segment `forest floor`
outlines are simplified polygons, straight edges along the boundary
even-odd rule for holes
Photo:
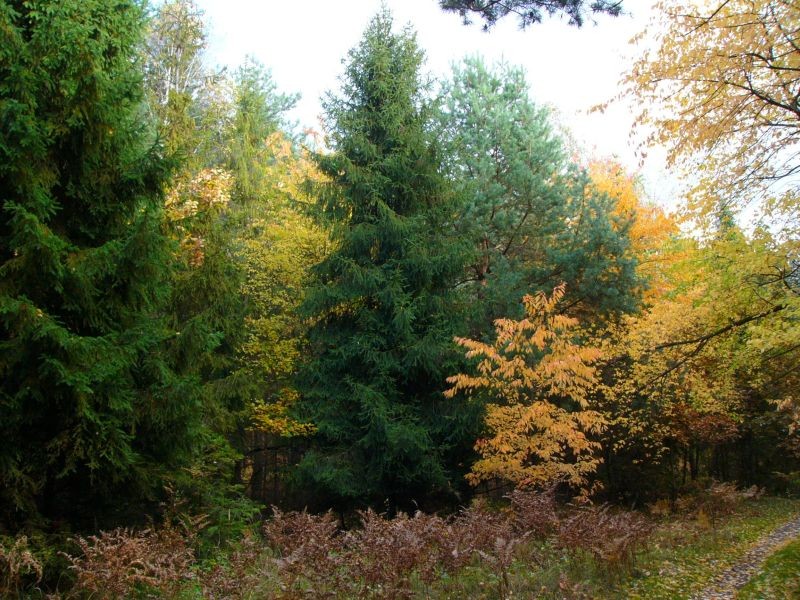
[[[733,565],[715,577],[712,583],[692,598],[696,600],[726,600],[736,598],[738,590],[744,587],[752,579],[763,570],[767,559],[773,555],[781,548],[788,545],[794,541],[800,541],[800,517],[796,517],[777,528],[761,539],[739,560]],[[773,591],[783,593],[793,593],[790,589]],[[800,580],[800,571],[796,571],[796,584]],[[800,594],[800,587],[795,587],[793,594]]]
[[[636,573],[611,591],[599,595],[613,598],[719,600],[732,598],[767,599],[800,598],[800,590],[797,586],[800,570],[800,502],[779,498],[766,498],[746,504],[712,528],[697,520],[668,520],[656,531],[652,546],[639,557]],[[786,544],[797,549],[773,566],[769,562]]]
[[[387,520],[373,513],[363,513],[363,527],[342,533],[331,515],[314,516],[303,513],[277,513],[263,524],[262,536],[255,532],[230,545],[215,545],[201,556],[190,547],[198,539],[176,527],[140,531],[116,530],[83,541],[84,556],[59,558],[54,582],[42,581],[42,564],[29,552],[25,536],[4,550],[0,537],[0,598],[160,598],[187,600],[214,598],[262,599],[339,598],[454,600],[505,600],[535,598],[545,600],[781,600],[800,599],[800,499],[739,495],[735,502],[712,504],[707,497],[681,497],[673,506],[662,502],[650,507],[651,516],[599,507],[593,509],[556,507],[560,525],[548,535],[528,535],[547,513],[546,496],[530,496],[528,507],[478,506],[448,521],[428,514]],[[510,519],[530,518],[523,535],[508,526]],[[638,534],[630,552],[619,551],[619,543]],[[40,561],[55,553],[47,548],[35,553]],[[61,580],[61,571],[74,581]],[[63,558],[71,564],[64,571]]]

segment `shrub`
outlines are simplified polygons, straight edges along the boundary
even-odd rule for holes
[[[0,542],[0,597],[8,597],[19,596],[24,580],[33,579],[33,585],[38,584],[43,574],[43,567],[41,563],[34,555],[29,546],[27,537],[22,535],[12,539],[11,543]]]
[[[268,589],[270,593],[264,593],[262,597],[271,597],[279,586],[277,581],[278,575],[274,564],[270,563],[270,555],[265,552],[264,546],[251,536],[247,536],[234,545],[230,545],[224,555],[214,560],[210,567],[199,572],[199,580],[203,599],[238,599],[252,597],[254,590]]]
[[[312,585],[315,596],[321,596],[341,587],[341,567],[344,559],[343,550],[344,537],[339,530],[336,520],[330,512],[320,515],[313,515],[306,512],[283,512],[273,506],[273,517],[264,524],[263,529],[267,544],[278,554],[275,563],[284,581],[284,588],[289,591],[295,588],[303,581]]]
[[[525,536],[530,535],[540,539],[548,538],[558,529],[559,520],[555,495],[556,491],[555,486],[543,491],[537,491],[517,489],[506,496],[510,501],[513,517],[513,527],[516,534]]]
[[[697,515],[699,521],[708,521],[711,527],[715,529],[720,518],[730,515],[746,500],[760,497],[762,490],[756,486],[743,490],[739,490],[734,482],[720,482],[712,481],[710,485],[697,496]]]
[[[371,510],[360,513],[361,528],[349,533],[346,537],[348,570],[361,589],[356,590],[358,597],[405,598],[412,596],[412,574],[418,573],[421,579],[429,583],[436,573],[435,548],[442,526],[441,519],[424,516],[418,512],[413,519],[402,513],[393,519],[387,519]]]

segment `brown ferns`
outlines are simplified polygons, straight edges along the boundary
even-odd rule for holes
[[[653,529],[653,524],[639,513],[628,511],[614,511],[608,504],[598,507],[589,507],[580,509],[560,523],[557,534],[557,545],[565,549],[573,551],[577,549],[589,552],[597,561],[602,563],[612,572],[620,572],[633,566],[636,552],[645,545]]]
[[[128,529],[117,529],[87,538],[79,537],[73,539],[82,552],[80,557],[65,555],[76,577],[76,583],[72,591],[74,595],[90,594],[93,598],[114,599],[131,597],[138,590],[150,590],[163,597],[174,595],[183,581],[193,578],[192,566],[194,555],[186,537],[174,529],[166,528],[157,531],[149,529],[136,532]]]
[[[25,579],[34,578],[37,585],[43,574],[43,568],[41,563],[33,554],[29,548],[27,536],[22,535],[15,538],[10,546],[0,543],[0,597],[13,597],[18,595]]]
[[[106,599],[136,596],[174,597],[189,586],[205,598],[371,598],[402,599],[427,595],[445,575],[452,577],[468,568],[491,573],[500,597],[506,597],[512,590],[511,574],[515,563],[541,560],[546,547],[588,553],[615,573],[632,566],[635,553],[645,545],[653,525],[637,513],[613,510],[607,506],[571,510],[561,517],[553,489],[542,492],[516,491],[509,495],[510,507],[501,511],[476,505],[447,518],[419,512],[412,516],[401,514],[389,519],[370,510],[360,513],[361,527],[344,532],[332,514],[314,515],[303,512],[282,512],[276,508],[262,527],[263,539],[252,534],[213,560],[203,569],[193,563],[192,538],[174,529],[134,531],[119,529],[86,539],[75,538],[82,554],[79,558],[67,556],[77,580],[71,595]]]

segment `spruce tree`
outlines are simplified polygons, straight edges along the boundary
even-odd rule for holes
[[[80,515],[102,525],[102,517],[134,507],[159,489],[165,474],[181,466],[200,430],[196,377],[181,376],[173,366],[174,356],[168,348],[182,333],[169,325],[166,310],[175,251],[163,228],[163,191],[170,169],[146,123],[138,49],[141,42],[143,11],[138,3],[127,0],[45,0],[30,2],[0,1],[0,243],[0,440],[0,518],[12,524],[39,516],[78,523]],[[195,341],[202,346],[214,343],[207,337]]]
[[[447,436],[456,434],[452,402],[443,399],[444,379],[454,366],[453,337],[457,320],[453,284],[464,268],[461,247],[443,235],[451,207],[430,125],[429,85],[420,73],[424,57],[411,30],[393,31],[391,16],[384,10],[372,19],[359,45],[350,51],[340,95],[329,95],[325,104],[331,153],[318,156],[319,166],[332,182],[323,195],[327,215],[338,224],[335,251],[316,268],[317,285],[309,293],[305,309],[314,322],[310,335],[314,356],[300,378],[302,393],[301,416],[317,425],[315,445],[302,462],[301,472],[327,501],[344,508],[361,502],[398,507],[448,485]]]

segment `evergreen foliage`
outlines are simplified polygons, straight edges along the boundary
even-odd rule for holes
[[[290,194],[292,179],[283,172],[298,161],[292,148],[277,131],[295,98],[278,93],[267,69],[250,58],[230,77],[201,68],[206,36],[200,12],[191,0],[172,0],[159,7],[151,20],[146,67],[151,110],[159,119],[159,132],[169,149],[183,159],[166,198],[171,235],[182,243],[169,306],[176,326],[183,334],[172,346],[183,370],[194,372],[203,385],[203,417],[210,433],[197,442],[193,464],[171,478],[176,492],[190,499],[192,509],[209,516],[207,531],[218,540],[243,526],[254,507],[242,501],[240,480],[232,474],[242,472],[248,437],[244,433],[254,426],[255,417],[273,416],[268,422],[286,423],[286,406],[275,397],[284,388],[295,361],[282,350],[295,348],[301,322],[289,309],[300,302],[299,283],[306,271],[298,263],[299,245],[281,245],[281,239],[296,241],[299,229],[283,197]],[[283,369],[258,368],[280,364]],[[217,340],[213,346],[203,340]]]
[[[316,267],[317,284],[310,292],[304,308],[314,320],[310,335],[314,356],[300,379],[303,394],[301,413],[318,427],[315,447],[300,467],[319,493],[341,506],[365,501],[395,507],[447,486],[447,435],[457,435],[458,423],[452,419],[453,405],[442,398],[446,375],[451,372],[455,355],[452,340],[458,320],[453,284],[463,269],[463,248],[444,234],[452,211],[448,188],[440,173],[438,149],[432,137],[429,86],[420,73],[424,57],[411,30],[393,31],[391,16],[383,11],[372,20],[359,45],[350,52],[340,96],[329,95],[326,105],[332,153],[317,157],[321,171],[333,181],[323,195],[327,216],[342,221],[334,252]]]
[[[628,235],[629,219],[614,214],[615,202],[611,197],[589,185],[589,178],[583,170],[570,163],[563,142],[551,124],[548,111],[536,106],[529,97],[523,70],[503,64],[492,70],[475,57],[454,68],[453,80],[444,87],[440,120],[447,160],[447,171],[461,199],[455,224],[458,235],[468,240],[475,253],[464,279],[464,289],[472,297],[471,328],[477,336],[488,330],[495,318],[522,314],[520,300],[524,295],[542,291],[548,292],[563,281],[567,284],[566,305],[592,318],[636,309],[640,284]]]
[[[170,169],[144,126],[142,75],[136,58],[142,32],[142,8],[135,2],[93,0],[62,0],[0,3],[0,182],[3,209],[0,218],[0,440],[0,516],[6,522],[41,516],[52,518],[100,518],[112,510],[120,513],[158,488],[163,475],[184,462],[201,427],[196,377],[177,373],[165,348],[181,333],[170,326],[163,306],[169,295],[174,246],[163,232],[162,190]],[[202,347],[214,342],[206,337],[194,341]]]
[[[269,70],[251,57],[236,72],[234,78],[233,107],[234,112],[229,136],[228,151],[229,167],[235,176],[236,200],[244,205],[255,200],[270,186],[271,182],[265,178],[265,167],[271,161],[267,141],[270,135],[281,129],[286,130],[285,113],[295,105],[299,96],[278,92]]]
[[[516,14],[521,28],[541,22],[545,15],[566,15],[570,25],[581,27],[589,15],[603,13],[614,16],[622,14],[623,0],[508,0],[501,2],[494,0],[438,0],[443,10],[457,12],[464,20],[465,24],[469,24],[471,16],[478,15],[484,22],[484,29],[488,30],[499,20],[510,14]]]

